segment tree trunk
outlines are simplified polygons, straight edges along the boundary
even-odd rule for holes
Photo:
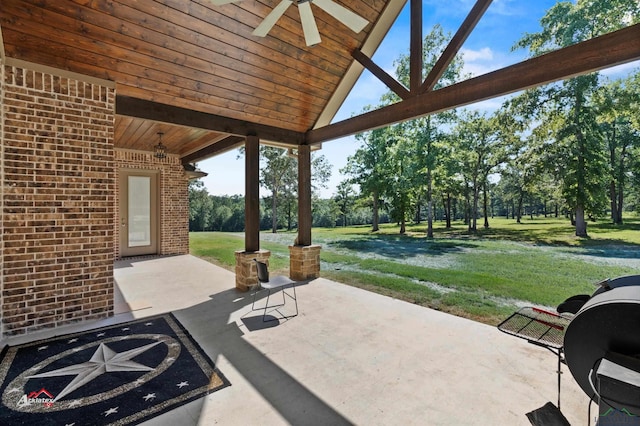
[[[618,197],[617,206],[617,211],[618,215],[616,219],[616,224],[622,225],[623,223],[622,215],[623,209],[624,196],[625,172],[626,145],[623,145],[621,154],[620,155],[620,162],[618,172],[618,188],[617,193]]]
[[[272,198],[272,233],[277,233],[277,195],[276,191],[273,191]]]
[[[468,195],[468,193],[465,200],[464,216],[463,221],[467,226],[469,231],[471,229],[470,212],[471,208],[471,204]]]
[[[465,189],[465,202],[464,223],[467,225],[468,231],[471,231],[471,207],[472,209],[471,203],[472,205],[471,199],[470,190],[467,186]]]
[[[611,217],[612,223],[615,224],[617,223],[618,213],[618,206],[617,202],[618,198],[616,192],[616,183],[613,178],[610,182],[609,189],[610,195]]]
[[[576,231],[575,235],[579,237],[588,237],[587,230],[587,223],[585,219],[585,212],[583,206],[580,205],[576,207],[575,218],[575,225]]]
[[[579,125],[580,121],[578,113],[582,110],[582,93],[576,95],[577,102],[575,110],[575,123],[578,124],[576,135],[575,134],[578,145],[577,153],[578,161],[576,177],[577,183],[576,204],[576,208],[575,212],[576,216],[575,231],[576,236],[581,237],[588,237],[587,232],[587,224],[585,218],[585,203],[588,198],[586,192],[585,184],[586,179],[585,160],[585,153],[586,149],[585,144],[585,137]]]
[[[479,201],[479,189],[476,181],[474,184],[472,206],[470,212],[471,219],[470,226],[469,230],[475,232],[477,231],[477,217]]]
[[[616,224],[621,225],[623,224],[622,211],[623,213],[623,200],[624,202],[623,194],[623,190],[621,186],[618,191],[618,215],[616,219]]]
[[[400,222],[400,234],[403,235],[406,233],[406,222],[403,213],[403,215]]]
[[[456,220],[456,219],[458,215],[458,199],[456,198],[455,197],[452,201],[450,196],[449,194],[449,200],[452,205],[451,212],[451,220]],[[451,228],[451,224],[450,222],[450,226]]]
[[[616,131],[615,122],[614,120],[612,132],[609,142],[610,166],[612,171],[612,175],[609,188],[610,196],[611,211],[611,215],[612,223],[615,224],[617,223],[618,213],[618,209],[616,189]]]
[[[488,197],[486,180],[485,179],[484,188],[483,199],[484,203],[483,207],[484,211],[484,228],[487,229],[489,228],[488,213]]]
[[[451,205],[451,196],[448,192],[445,198],[445,195],[443,195],[443,205],[445,216],[446,225],[444,226],[448,229],[452,228],[451,227],[451,222],[452,224],[451,217],[452,212]]]
[[[379,230],[379,203],[378,194],[377,190],[373,190],[373,209],[372,228],[372,232],[375,232]]]
[[[514,209],[514,213],[517,217],[517,223],[521,223],[522,208],[523,202],[523,194],[521,193],[519,198],[518,200],[518,204],[516,209]]]
[[[432,174],[430,168],[427,171],[427,223],[428,221],[427,228],[427,238],[433,238],[433,215],[432,182]]]

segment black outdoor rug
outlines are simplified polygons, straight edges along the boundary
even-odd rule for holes
[[[137,424],[229,385],[228,381],[216,368],[214,364],[171,313],[84,332],[61,336],[13,347],[5,347],[1,354],[0,375],[0,425],[92,425],[128,425]]]

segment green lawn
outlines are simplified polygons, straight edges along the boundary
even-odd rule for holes
[[[322,245],[321,260],[321,275],[330,279],[494,325],[519,306],[533,304],[554,307],[568,297],[580,293],[591,294],[595,283],[605,278],[640,273],[640,219],[628,218],[624,226],[615,226],[605,223],[589,223],[590,239],[578,239],[573,234],[573,229],[566,220],[541,218],[523,218],[521,224],[501,218],[491,219],[489,230],[482,229],[475,235],[468,235],[465,224],[457,223],[447,231],[440,222],[436,223],[434,240],[425,238],[426,224],[410,225],[407,235],[399,236],[397,226],[384,225],[379,232],[372,233],[369,227],[354,227],[313,230],[314,243]],[[243,234],[213,233],[191,233],[190,237],[191,253],[233,271],[235,264],[234,251],[243,248]],[[274,272],[286,273],[288,268],[288,247],[297,235],[291,232],[261,233],[261,247],[272,251],[271,268]]]

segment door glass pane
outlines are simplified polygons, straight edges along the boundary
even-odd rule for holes
[[[128,243],[129,247],[134,247],[147,246],[151,245],[151,178],[143,176],[128,176]]]

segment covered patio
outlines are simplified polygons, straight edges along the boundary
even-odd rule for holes
[[[116,298],[116,315],[108,319],[50,330],[6,340],[9,344],[131,320],[172,311],[230,381],[231,386],[153,419],[147,423],[156,425],[223,424],[381,424],[478,425],[497,424],[528,425],[527,413],[557,399],[555,357],[548,351],[502,333],[493,327],[421,307],[320,278],[297,287],[300,315],[287,321],[274,322],[264,328],[259,312],[251,312],[251,293],[239,293],[233,288],[234,274],[193,256],[185,255],[118,261],[115,266]],[[586,424],[588,399],[568,373],[563,375],[561,409],[571,424]]]
[[[111,1],[37,1],[3,0],[0,16],[0,150],[3,187],[0,197],[3,233],[0,243],[0,335],[30,334],[44,328],[109,317],[114,314],[113,260],[140,255],[180,255],[188,253],[188,179],[194,175],[194,162],[243,146],[245,159],[245,242],[236,252],[235,288],[243,291],[255,283],[252,259],[268,260],[270,253],[260,247],[260,145],[273,145],[289,149],[298,159],[298,233],[290,248],[290,276],[296,280],[320,277],[320,247],[312,242],[311,151],[337,139],[640,59],[639,23],[438,89],[437,84],[493,1],[476,0],[433,67],[424,70],[423,7],[422,0],[267,1],[216,0],[135,2]],[[374,62],[373,55],[405,5],[409,4],[409,81],[405,86]],[[399,102],[334,123],[337,112],[365,69],[397,95]]]
[[[524,414],[557,399],[555,362],[552,354],[487,326],[356,289],[320,278],[319,247],[313,244],[311,232],[311,151],[334,139],[640,59],[639,24],[434,91],[434,87],[492,1],[477,0],[434,68],[422,75],[422,1],[411,0],[410,85],[405,88],[372,61],[373,53],[407,1],[342,0],[343,8],[359,12],[368,23],[363,31],[354,32],[325,10],[314,11],[324,41],[314,48],[304,39],[296,8],[289,8],[266,38],[253,32],[283,1],[163,1],[129,3],[120,1],[33,1],[3,0],[0,10],[0,154],[2,161],[0,280],[0,345],[11,345],[172,311],[233,385],[152,420],[151,424],[453,424],[529,424]],[[291,248],[291,277],[309,281],[298,289],[300,316],[264,329],[257,313],[250,313],[251,292],[240,292],[255,283],[252,259],[269,257],[259,241],[259,145],[268,143],[298,152],[298,235]],[[237,253],[235,274],[188,255],[187,179],[192,163],[241,146],[245,147],[245,242]],[[331,120],[365,68],[403,99],[398,103],[338,122]],[[564,375],[562,409],[571,423],[585,424],[588,401],[568,375]],[[135,183],[144,182],[144,232],[127,232],[136,217],[127,206]],[[150,258],[126,258],[142,254],[162,255]],[[139,245],[149,251],[127,251]]]

